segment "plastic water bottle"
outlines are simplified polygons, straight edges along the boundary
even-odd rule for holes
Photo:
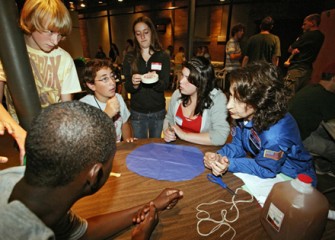
[[[329,208],[329,204],[327,198],[323,195],[311,185],[312,178],[305,174],[299,174],[297,178],[293,180],[284,182],[276,183],[273,187],[265,203],[261,213],[261,222],[266,231],[272,239],[296,240],[301,239],[305,240],[310,239],[312,240],[321,239],[326,224]]]

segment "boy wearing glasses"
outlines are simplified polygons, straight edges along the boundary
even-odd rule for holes
[[[117,137],[116,138],[117,142],[121,142],[121,139],[128,142],[133,142],[132,131],[130,125],[128,121],[130,113],[121,95],[116,92],[116,81],[119,77],[116,73],[116,71],[111,61],[107,59],[93,59],[87,63],[84,72],[83,82],[85,83],[86,89],[89,94],[79,100],[100,109],[106,113],[109,117],[113,119]]]
[[[52,104],[62,101],[67,101],[72,100],[72,93],[80,92],[81,89],[76,69],[72,58],[67,52],[58,46],[60,41],[70,34],[72,27],[70,15],[63,3],[59,0],[27,0],[22,8],[20,19],[20,26],[24,33],[24,37],[37,89],[42,107],[44,108]],[[0,65],[0,100],[1,104],[5,94],[8,111],[14,120],[18,121],[11,96],[6,85],[7,80],[1,62]],[[26,133],[19,125],[15,132],[25,139]]]

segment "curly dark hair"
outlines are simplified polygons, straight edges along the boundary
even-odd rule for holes
[[[163,50],[161,44],[160,44],[157,32],[155,26],[150,18],[145,16],[141,16],[135,20],[133,24],[134,44],[134,49],[131,60],[130,59],[131,63],[132,72],[133,74],[138,72],[137,65],[137,63],[141,56],[141,49],[140,45],[135,36],[135,28],[136,24],[141,23],[142,23],[146,24],[149,28],[151,32],[151,39],[150,50],[154,51],[155,52]]]
[[[109,59],[93,59],[86,63],[85,68],[83,72],[83,81],[86,91],[91,94],[94,95],[94,91],[91,90],[87,85],[87,83],[94,84],[97,72],[101,69],[106,67],[111,69],[114,74],[116,75],[116,79],[121,79],[121,75],[119,70],[115,67],[113,65],[112,61]]]
[[[288,103],[291,93],[290,89],[286,86],[284,84],[281,73],[277,67],[272,64],[263,61],[261,62],[255,62],[245,67],[231,72],[230,83],[232,87],[234,83],[233,90],[236,99],[254,108],[255,110],[252,120],[253,120],[253,126],[255,130],[260,132],[268,129],[272,125],[278,122],[287,113]]]
[[[189,82],[197,87],[197,101],[195,110],[194,114],[202,114],[205,109],[209,109],[214,104],[210,96],[210,92],[215,88],[217,88],[217,82],[215,76],[214,70],[212,65],[208,59],[202,56],[200,56],[191,59],[191,60],[185,63],[184,67],[190,70],[190,74],[188,78]],[[181,97],[182,103],[185,108],[188,105],[190,100],[190,96],[182,94]]]
[[[231,30],[231,36],[234,37],[236,33],[243,30],[244,32],[245,30],[245,25],[244,25],[240,23],[239,23],[235,25],[234,25]]]
[[[48,187],[52,187],[65,186],[71,182],[86,168],[98,162],[105,163],[114,157],[116,149],[116,137],[114,125],[112,121],[104,112],[99,109],[84,103],[77,101],[71,101],[54,104],[44,109],[34,120],[28,132],[25,145],[26,149],[26,165],[25,178],[28,184],[33,186]]]

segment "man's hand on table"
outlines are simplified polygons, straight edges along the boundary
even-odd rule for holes
[[[149,202],[151,203],[149,205],[145,205],[143,208],[138,211],[137,215],[134,216],[133,221],[136,225],[132,232],[132,239],[135,240],[140,240],[149,239],[159,220],[158,215],[158,211],[155,206],[153,202]]]
[[[166,188],[153,200],[154,204],[159,211],[161,211],[166,209],[168,210],[173,208],[178,202],[178,200],[182,198],[183,196],[183,192],[177,189],[174,189]]]
[[[138,239],[142,240],[150,238],[152,232],[156,226],[159,220],[158,212],[167,209],[172,209],[183,196],[183,192],[179,190],[175,189],[171,189],[167,188],[162,191],[155,199],[148,204],[144,205],[133,217],[133,222],[136,226],[132,232],[132,239]]]

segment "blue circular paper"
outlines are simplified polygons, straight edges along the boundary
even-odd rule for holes
[[[159,180],[180,181],[190,180],[199,175],[204,171],[203,154],[198,148],[194,147],[180,145],[151,143],[142,146],[136,149],[127,156],[126,161],[128,169],[142,176],[143,176]]]

